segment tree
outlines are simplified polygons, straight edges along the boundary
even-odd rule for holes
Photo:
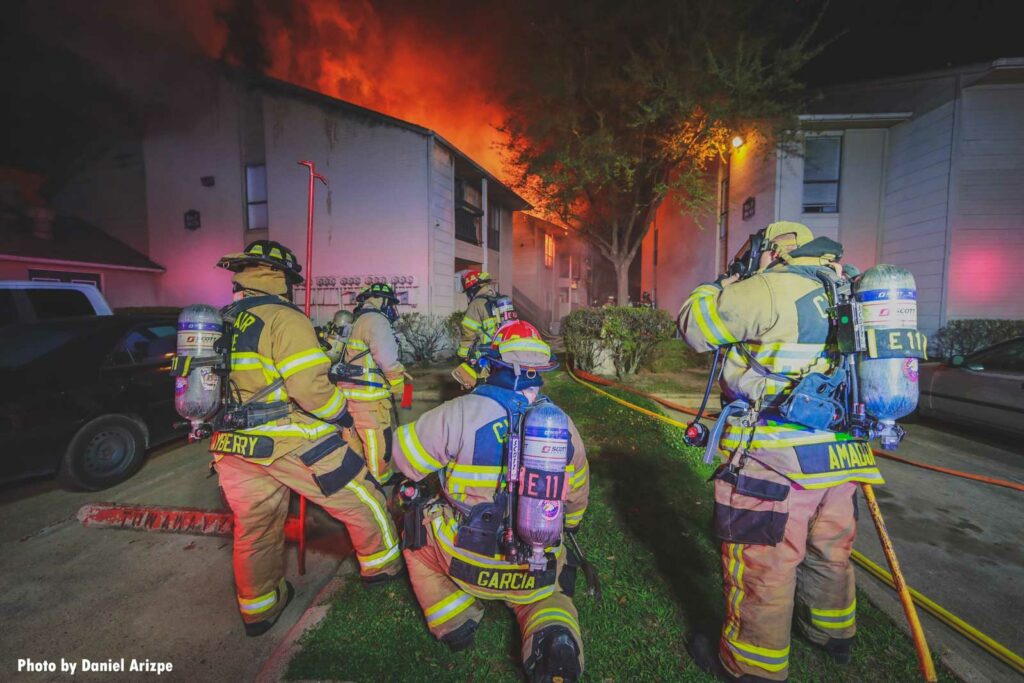
[[[530,3],[523,10],[531,14],[514,60],[519,66],[504,125],[506,161],[518,187],[544,215],[578,231],[592,241],[616,271],[618,304],[628,301],[628,271],[661,202],[671,193],[684,212],[706,211],[711,194],[708,171],[712,161],[724,154],[732,137],[740,131],[771,139],[794,123],[802,90],[795,74],[818,50],[809,43],[816,21],[799,16],[795,6],[739,0],[594,0],[584,3]]]

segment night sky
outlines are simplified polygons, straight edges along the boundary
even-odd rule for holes
[[[812,87],[962,65],[1004,57],[1024,57],[1024,33],[1017,17],[1022,2],[985,0],[834,0],[827,5],[817,38],[830,43],[804,71],[803,78]],[[47,26],[41,41],[22,27],[22,3],[13,3],[2,28],[3,87],[9,98],[0,119],[5,135],[0,147],[0,165],[16,166],[58,177],[99,139],[112,137],[134,126],[136,104],[119,93],[110,80],[63,45],[60,36],[77,30],[79,20],[65,22],[68,26]],[[465,0],[439,0],[428,15],[418,14],[412,20],[421,25],[430,24],[437,40],[444,40],[443,31],[450,31],[453,42],[466,35],[459,23],[465,19]],[[821,12],[823,0],[789,0],[793,9],[789,30],[796,32]],[[384,26],[393,25],[396,12],[410,20],[400,1],[384,0],[374,4]],[[104,18],[102,41],[113,43],[112,31],[122,30],[129,39],[135,32],[123,12],[111,15],[127,25],[111,27],[109,18]],[[168,35],[165,44],[144,57],[166,54],[170,45],[180,46],[185,42]],[[262,0],[232,0],[244,7]],[[272,0],[271,6],[288,5],[285,0]]]

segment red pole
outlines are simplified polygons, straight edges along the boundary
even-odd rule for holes
[[[312,258],[313,252],[313,227],[315,184],[315,180],[319,180],[326,186],[326,178],[315,172],[315,164],[311,161],[301,161],[297,164],[307,167],[309,171],[308,194],[307,229],[304,301],[304,313],[309,319],[311,315]],[[300,575],[305,575],[306,529],[307,499],[300,496],[298,552],[298,569]]]

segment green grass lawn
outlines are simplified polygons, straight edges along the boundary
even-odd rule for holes
[[[545,391],[574,418],[586,443],[592,467],[591,503],[578,539],[600,573],[605,599],[599,604],[585,594],[582,571],[578,580],[576,601],[583,631],[588,681],[712,681],[690,663],[684,642],[693,629],[717,630],[723,611],[717,543],[710,534],[711,486],[705,482],[712,469],[699,463],[699,451],[683,446],[678,430],[618,405],[574,383],[563,371],[551,375]],[[289,665],[287,676],[293,679],[334,679],[360,681],[521,681],[517,628],[508,608],[491,602],[473,649],[454,655],[429,635],[411,589],[405,584],[368,590],[353,581],[338,596],[328,616],[302,639],[302,649]],[[861,593],[858,598],[859,636],[851,665],[836,667],[817,649],[794,636],[791,664],[792,681],[920,681],[911,641]],[[653,410],[653,403],[623,393],[623,397]],[[944,670],[939,680],[953,680]]]

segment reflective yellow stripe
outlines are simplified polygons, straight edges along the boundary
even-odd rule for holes
[[[585,513],[587,508],[585,507],[581,509],[567,514],[566,515],[566,523],[574,526],[580,522]]]
[[[271,609],[277,604],[279,592],[284,590],[285,585],[283,579],[277,588],[263,595],[253,598],[245,598],[237,596],[240,611],[245,614],[250,615],[260,614]]]
[[[382,505],[368,493],[364,486],[355,479],[353,479],[347,484],[345,488],[355,493],[360,500],[371,510],[379,528],[384,546],[389,549],[393,547],[397,549],[397,542],[392,533],[392,523]]]
[[[424,611],[424,615],[427,621],[428,627],[434,627],[442,625],[464,611],[477,601],[472,595],[462,591],[457,591]]]
[[[480,331],[482,327],[481,323],[465,315],[462,320],[462,326],[470,330],[474,331]]]
[[[295,424],[279,425],[271,422],[257,427],[236,430],[240,433],[249,435],[266,436],[277,438],[293,437],[313,440],[321,438],[335,432],[336,428],[329,424],[320,422],[307,425],[294,423]]]
[[[703,286],[696,289],[689,299],[691,313],[706,340],[714,346],[719,346],[738,342],[721,320],[717,312],[717,297],[720,291],[716,288],[708,286]]]
[[[301,371],[322,364],[330,364],[330,360],[319,347],[300,352],[292,355],[277,364],[277,368],[283,378],[287,379]]]
[[[812,624],[823,629],[841,630],[853,626],[855,622],[856,612],[856,598],[849,606],[842,609],[832,610],[810,609]]]
[[[834,472],[829,472],[813,474],[791,473],[784,475],[808,489],[818,489],[834,487],[849,482],[860,482],[881,485],[885,483],[884,479],[876,468],[860,468],[848,470],[838,470]]]
[[[726,643],[736,659],[745,663],[770,672],[777,672],[785,670],[788,666],[789,647],[777,650],[768,648],[759,647],[727,638]]]
[[[379,478],[381,474],[382,462],[380,458],[379,449],[377,441],[377,434],[375,429],[358,430],[362,437],[367,462],[371,473],[375,478]]]
[[[725,544],[728,548],[729,558],[727,569],[732,580],[727,605],[727,616],[726,635],[731,638],[736,636],[740,619],[740,606],[745,594],[742,587],[743,575],[745,568],[742,556],[743,546],[739,544]]]
[[[546,608],[539,611],[530,616],[523,629],[524,637],[539,630],[544,626],[553,623],[562,623],[566,625],[579,637],[579,625],[577,620],[569,611],[559,608]]]
[[[362,569],[373,569],[388,564],[399,556],[401,547],[397,544],[373,555],[365,556],[357,554],[357,558]]]
[[[418,471],[424,474],[428,474],[441,469],[443,465],[425,450],[416,434],[414,422],[400,427],[395,434],[404,453],[408,456],[410,464]]]
[[[342,412],[345,403],[345,399],[342,393],[336,389],[333,390],[331,398],[321,407],[312,411],[312,414],[322,419],[328,420],[337,416]]]
[[[499,351],[503,353],[520,351],[521,352],[532,352],[550,355],[550,346],[541,340],[533,339],[520,338],[506,341],[499,343]]]
[[[569,478],[571,488],[575,490],[583,486],[587,482],[589,475],[589,462],[585,460],[582,468],[574,474],[570,475],[570,480]]]

